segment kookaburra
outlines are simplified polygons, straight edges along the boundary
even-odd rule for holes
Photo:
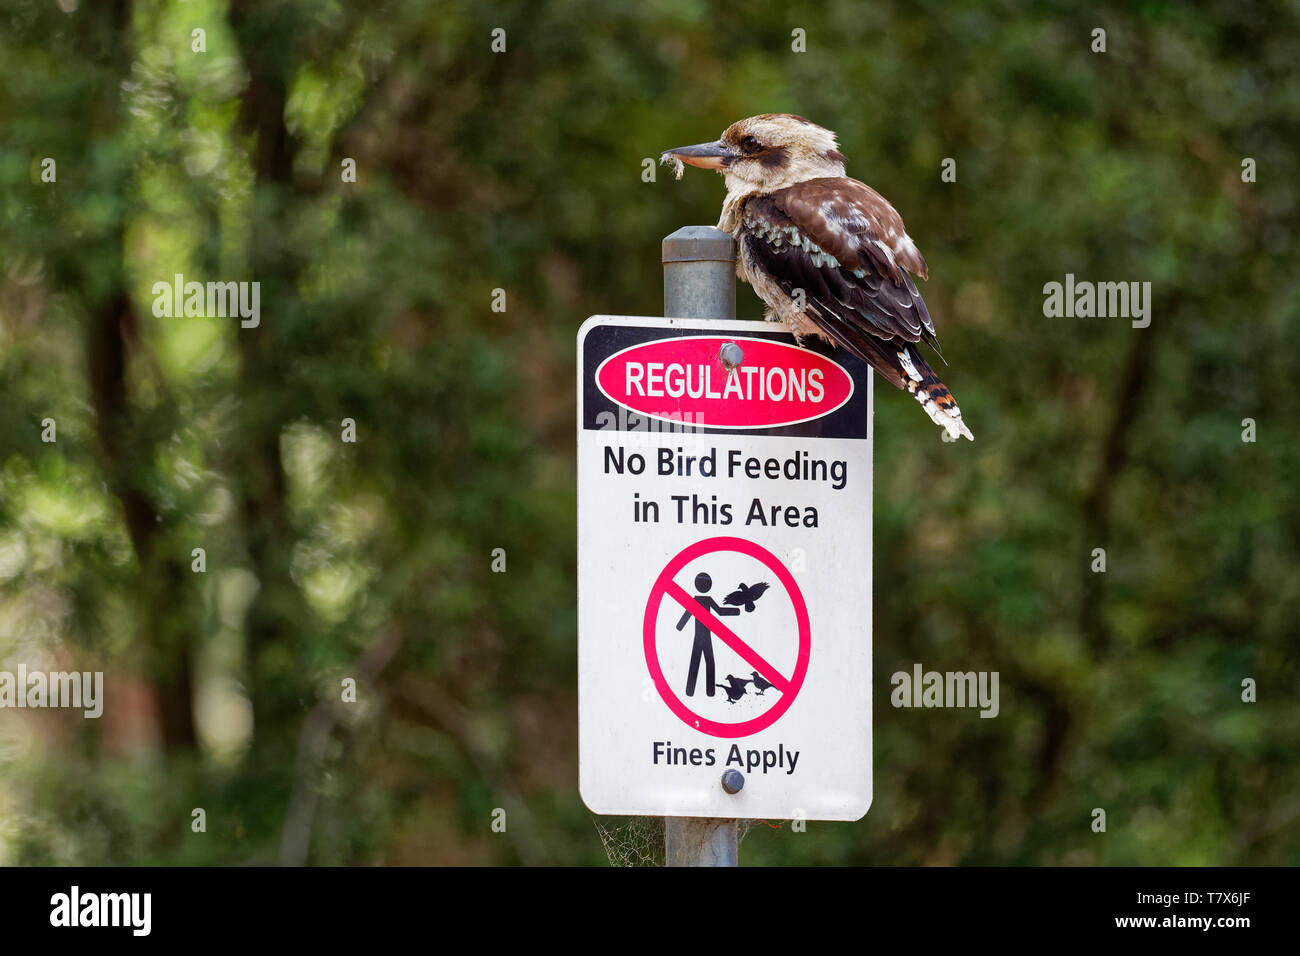
[[[668,150],[662,158],[720,172],[728,190],[717,227],[733,235],[738,245],[737,272],[768,306],[766,318],[784,323],[798,338],[814,334],[837,344],[870,364],[886,381],[913,394],[928,415],[952,437],[973,439],[953,396],[916,347],[922,341],[939,350],[932,320],[909,272],[927,279],[928,267],[897,211],[875,190],[845,174],[845,158],[838,150],[834,132],[791,114],[764,114],[735,122],[714,142]]]

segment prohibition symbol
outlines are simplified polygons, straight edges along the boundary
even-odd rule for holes
[[[805,600],[791,573],[777,557],[757,544],[741,538],[721,536],[703,540],[689,546],[668,562],[650,590],[643,624],[644,650],[648,669],[660,695],[672,712],[689,726],[712,736],[731,738],[747,736],[765,729],[781,717],[793,703],[802,685],[808,669],[811,640],[809,617]],[[719,552],[737,552],[756,560],[775,576],[793,606],[797,630],[797,653],[792,674],[786,675],[770,663],[699,600],[674,579],[687,564],[701,557]],[[708,630],[702,635],[706,642],[716,638],[754,669],[757,684],[779,690],[780,699],[759,716],[737,722],[708,719],[692,710],[670,685],[660,665],[656,632],[660,609],[665,596],[684,610],[682,620]],[[706,598],[721,615],[739,614],[739,608],[725,610]],[[693,692],[694,674],[687,693]],[[698,665],[693,658],[692,671]],[[706,582],[709,575],[700,575]]]

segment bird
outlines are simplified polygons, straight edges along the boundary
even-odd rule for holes
[[[742,581],[739,585],[737,590],[730,593],[724,599],[725,604],[733,606],[743,606],[746,612],[753,612],[755,603],[770,586],[764,581],[751,586],[745,585]]]
[[[726,693],[727,698],[730,703],[736,703],[745,693],[745,687],[750,681],[738,678],[729,674],[727,676],[727,683],[720,683],[716,685],[723,689]]]
[[[737,275],[752,286],[767,307],[765,318],[783,323],[801,345],[808,336],[824,338],[863,360],[891,384],[912,394],[927,414],[953,441],[963,436],[974,441],[953,395],[917,347],[924,341],[942,358],[933,322],[912,277],[928,278],[928,266],[895,208],[870,186],[848,176],[835,133],[799,115],[772,113],[745,118],[729,126],[718,140],[664,151],[660,161],[674,163],[680,178],[683,163],[723,174],[727,192],[718,226],[737,240]]]
[[[763,695],[766,689],[774,686],[771,682],[762,677],[757,671],[752,671],[752,683],[756,689],[759,695]]]

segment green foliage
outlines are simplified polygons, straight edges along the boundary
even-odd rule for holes
[[[751,830],[742,857],[752,863],[1300,863],[1297,672],[1300,524],[1296,223],[1300,35],[1295,8],[1271,3],[1088,9],[1069,4],[753,4],[744,15],[704,2],[322,3],[80,3],[6,0],[0,12],[0,129],[0,664],[105,670],[112,705],[103,719],[0,711],[0,863],[275,863],[287,832],[306,832],[304,860],[318,863],[603,862],[599,837],[577,795],[574,664],[573,334],[587,314],[660,311],[659,239],[717,214],[722,184],[699,171],[642,183],[642,161],[756,112],[794,111],[837,130],[851,171],[895,202],[931,264],[925,292],[975,444],[947,445],[904,396],[878,388],[875,540],[876,799],[863,823]],[[919,661],[929,668],[1001,672],[1002,716],[890,709],[888,676]],[[1043,317],[1043,283],[1077,278],[1152,282],[1153,323]],[[154,316],[152,285],[174,276],[260,281],[262,322]],[[358,705],[338,706],[342,678],[357,678]],[[1242,678],[1258,681],[1259,703],[1240,703]],[[1090,52],[1093,27],[1107,28],[1108,53]],[[1092,808],[1107,809],[1108,833],[1090,831]],[[42,158],[57,159],[58,183],[41,182]],[[190,832],[192,808],[206,808],[207,833]],[[741,291],[741,317],[759,317],[758,300]],[[1089,571],[1095,547],[1107,549],[1107,573]],[[957,159],[957,182],[940,181],[943,158]],[[808,53],[791,52],[793,28],[806,30]],[[1242,158],[1257,161],[1258,182],[1241,181]],[[194,27],[206,29],[207,53],[190,51]],[[506,29],[507,52],[489,52],[495,27]],[[489,828],[496,807],[509,813],[505,835]],[[357,443],[340,442],[343,418],[356,421]],[[340,181],[343,158],[356,159],[357,182]],[[1242,419],[1258,422],[1257,442],[1241,442]],[[192,548],[206,549],[207,572],[191,571]],[[491,572],[494,548],[506,550],[508,572]],[[45,418],[57,421],[57,443],[40,441]]]

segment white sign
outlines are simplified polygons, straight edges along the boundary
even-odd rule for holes
[[[867,812],[872,794],[871,737],[871,375],[865,363],[822,342],[799,344],[770,323],[594,316],[578,334],[578,599],[580,790],[587,807],[601,814],[791,819],[857,820]],[[738,793],[724,790],[723,775],[732,769],[744,776]]]

